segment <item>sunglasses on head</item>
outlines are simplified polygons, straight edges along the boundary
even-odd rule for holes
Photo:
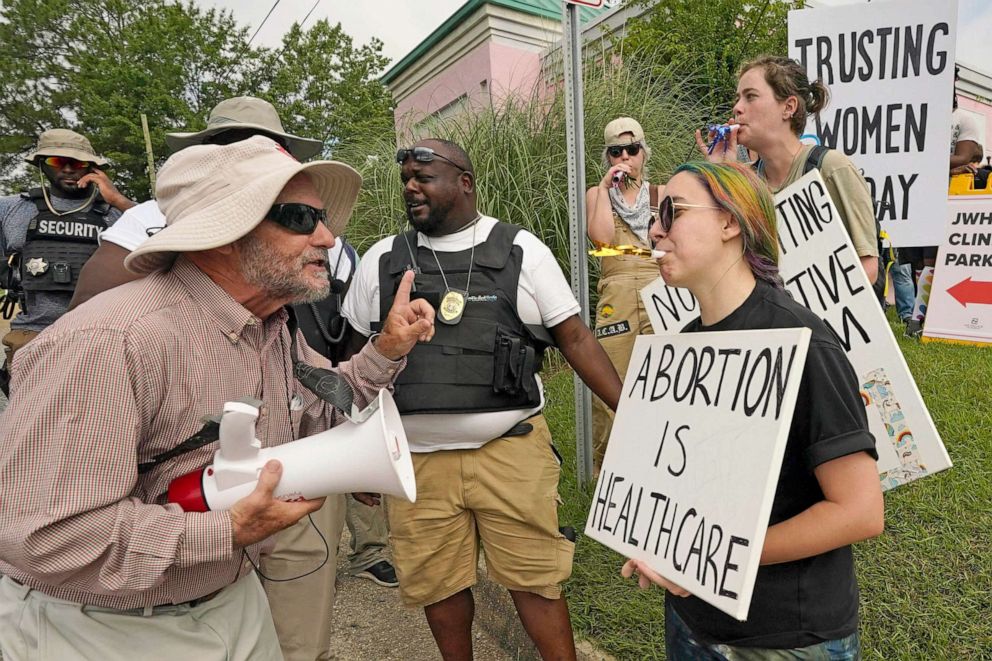
[[[57,170],[60,170],[67,166],[73,170],[83,170],[89,168],[92,164],[86,161],[80,161],[74,158],[59,156],[49,156],[44,159],[45,164]]]
[[[447,157],[428,147],[412,147],[414,148],[399,149],[396,153],[396,162],[402,166],[408,158],[413,157],[414,161],[425,163],[430,163],[436,158],[442,159],[463,172],[467,172],[468,169]]]
[[[657,215],[653,216],[649,224],[649,230],[657,220],[659,223],[661,231],[666,234],[670,232],[675,219],[675,209],[688,208],[701,208],[718,210],[723,208],[718,206],[693,204],[678,202],[674,202],[671,196],[665,196],[661,201],[657,210]]]
[[[636,157],[640,152],[643,146],[639,143],[635,142],[627,145],[614,145],[607,148],[608,155],[613,158],[619,158],[625,149],[630,157]]]
[[[319,223],[328,224],[327,214],[324,209],[320,209],[301,203],[286,203],[274,205],[265,217],[290,231],[298,234],[307,235],[312,234]]]

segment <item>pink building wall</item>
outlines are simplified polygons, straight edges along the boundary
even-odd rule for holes
[[[493,44],[490,51],[492,78],[491,86],[493,90],[493,99],[495,104],[511,95],[523,98],[528,98],[533,94],[541,74],[541,53],[524,50],[501,44]]]
[[[415,92],[398,103],[394,113],[397,126],[409,125],[420,120],[459,99],[462,95],[466,95],[469,102],[473,105],[479,101],[483,94],[488,102],[488,92],[479,84],[485,80],[487,85],[491,75],[490,67],[492,43],[487,42],[477,48],[422,84]]]
[[[540,76],[541,64],[540,53],[517,48],[488,40],[464,57],[423,83],[418,90],[398,103],[394,111],[395,122],[398,127],[408,127],[464,97],[469,107],[478,108],[491,104],[498,107],[510,94],[528,98]]]

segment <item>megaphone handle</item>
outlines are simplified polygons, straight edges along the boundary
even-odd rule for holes
[[[219,443],[219,457],[229,461],[242,461],[256,457],[261,445],[255,437],[255,425],[259,412],[258,408],[242,403],[230,403],[226,405],[220,424]]]

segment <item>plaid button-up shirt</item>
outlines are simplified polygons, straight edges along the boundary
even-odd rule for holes
[[[231,521],[228,512],[186,513],[166,499],[171,480],[211,463],[216,444],[181,455],[139,476],[136,465],[176,446],[202,428],[201,416],[220,413],[225,402],[253,396],[264,401],[256,427],[262,446],[274,446],[322,431],[345,420],[340,413],[297,382],[292,375],[289,333],[284,309],[261,321],[190,262],[180,257],[173,268],[109,291],[67,315],[18,352],[13,370],[12,401],[0,420],[0,573],[55,597],[91,605],[122,609],[188,601],[224,587],[252,569],[232,543]],[[356,403],[362,407],[390,384],[405,362],[390,362],[370,346],[337,368],[354,389]],[[299,359],[327,368],[327,360],[308,348],[298,333]],[[257,559],[256,546],[246,551]]]

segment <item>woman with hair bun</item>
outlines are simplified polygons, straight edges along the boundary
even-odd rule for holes
[[[759,155],[755,168],[775,194],[793,183],[813,167],[818,167],[832,199],[838,210],[869,281],[874,283],[878,276],[878,232],[870,190],[862,174],[844,154],[833,149],[825,150],[819,163],[810,162],[811,153],[816,157],[813,146],[803,144],[799,139],[810,115],[817,115],[828,104],[829,92],[821,81],[810,82],[804,68],[796,61],[786,57],[764,55],[745,63],[740,71],[731,125],[733,129],[728,136],[726,149],[715,149],[710,155],[700,132],[696,131],[696,142],[705,157],[714,162],[735,161],[738,143]]]
[[[747,659],[860,659],[858,631],[858,593],[851,544],[880,534],[884,524],[884,507],[876,465],[875,446],[859,391],[859,382],[836,335],[813,313],[793,300],[784,288],[777,266],[779,249],[772,195],[752,170],[744,165],[697,162],[681,165],[670,180],[650,231],[659,269],[667,285],[688,288],[698,301],[701,317],[687,326],[682,332],[729,331],[807,327],[812,334],[774,498],[747,620],[741,623],[660,576],[642,561],[628,560],[621,572],[627,578],[636,572],[642,589],[654,583],[666,588],[666,650],[669,661]]]

